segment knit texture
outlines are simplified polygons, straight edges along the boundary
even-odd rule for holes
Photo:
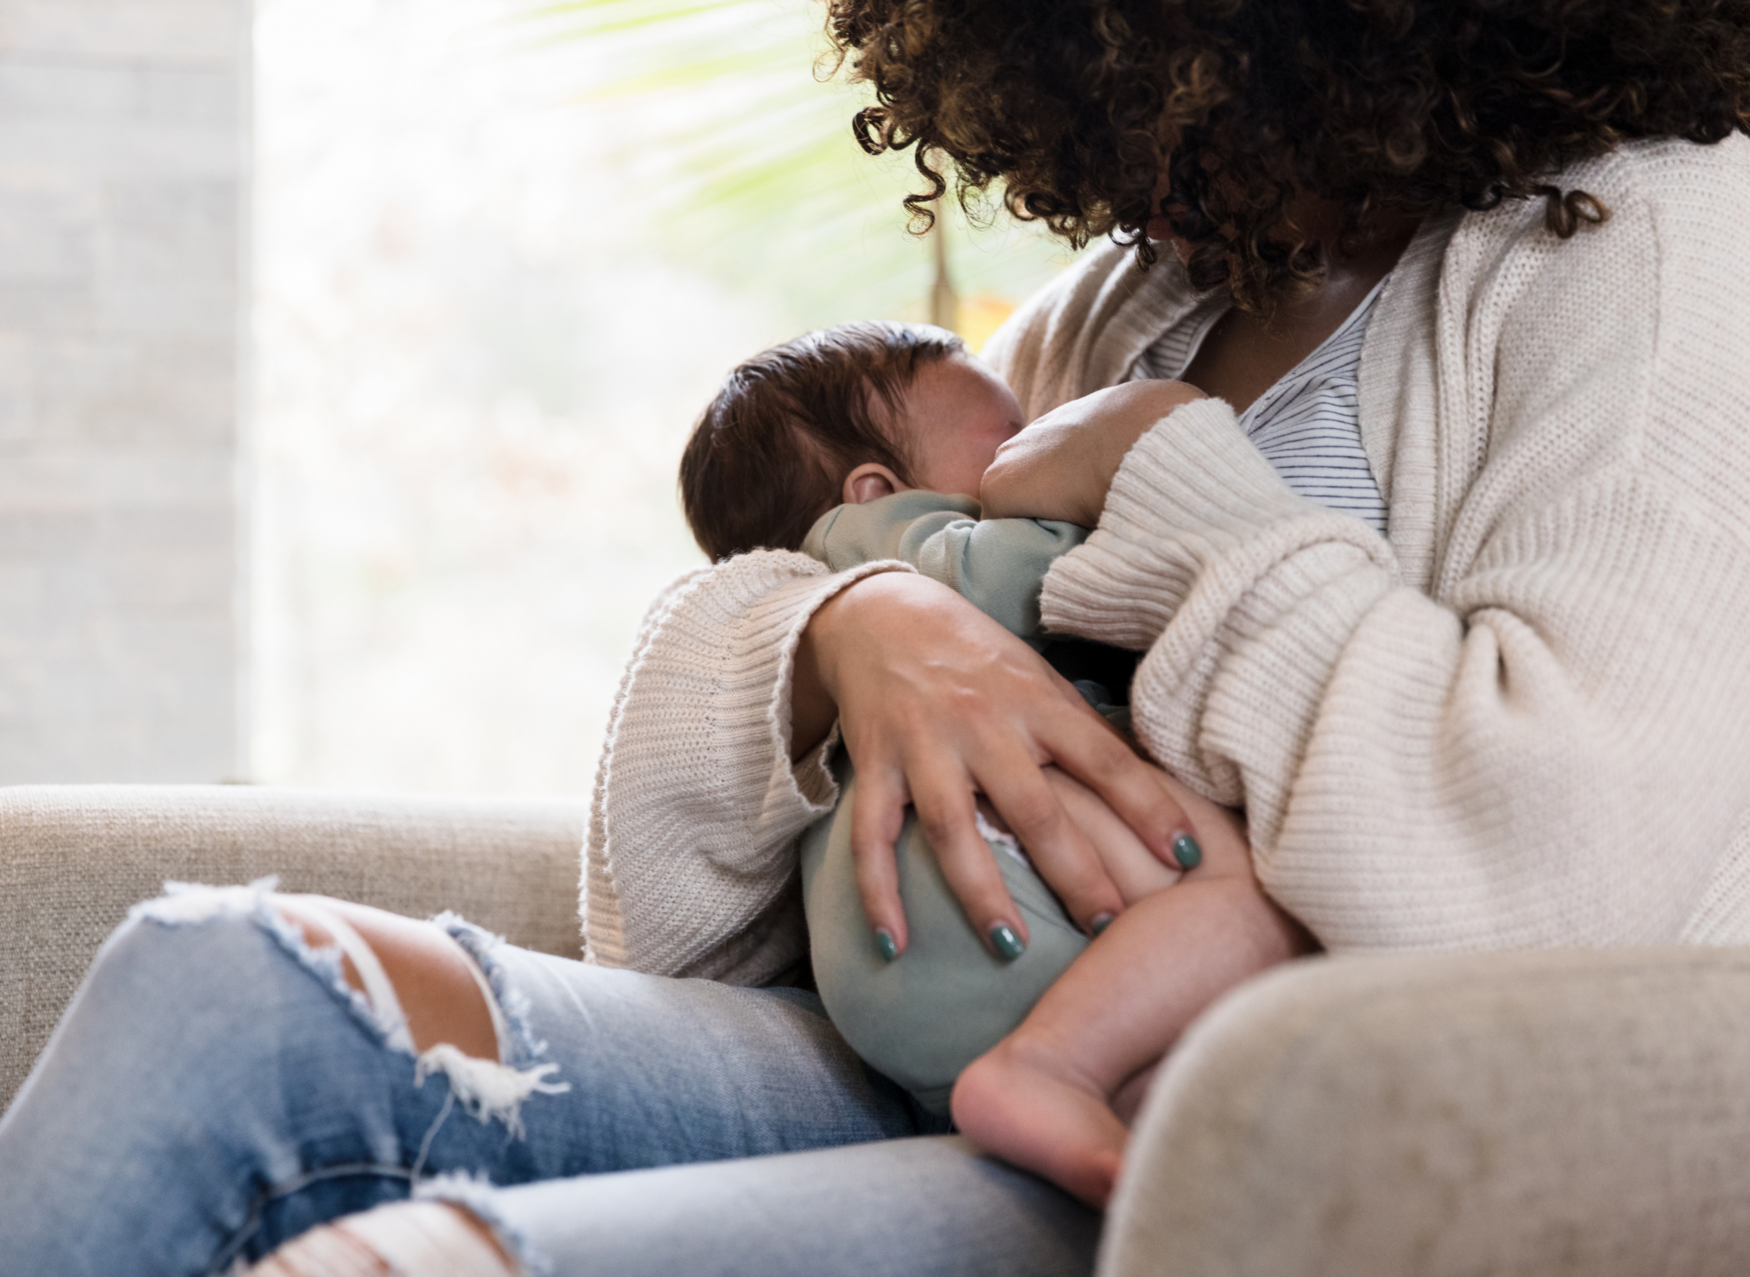
[[[1610,221],[1558,241],[1535,202],[1428,219],[1394,270],[1368,325],[1359,388],[1362,441],[1390,508],[1388,536],[1295,496],[1215,400],[1186,405],[1159,423],[1126,457],[1094,536],[1052,568],[1042,597],[1046,627],[1148,651],[1132,691],[1134,723],[1152,754],[1204,793],[1246,808],[1261,881],[1332,950],[1750,942],[1750,523],[1749,232],[1736,210],[1750,194],[1750,140],[1738,135],[1712,148],[1667,141],[1633,144],[1561,176],[1610,207]],[[591,955],[617,965],[752,981],[779,969],[805,945],[790,899],[794,836],[835,798],[820,757],[788,765],[788,662],[812,608],[849,581],[795,555],[751,554],[683,582],[651,611],[616,711],[592,819],[587,896]],[[1041,291],[986,348],[1030,418],[1127,376],[1141,352],[1199,303],[1172,259],[1141,274],[1125,250],[1108,245]]]
[[[836,575],[801,553],[761,551],[683,577],[660,596],[644,617],[610,720],[592,803],[581,899],[587,961],[661,974],[760,984],[801,958],[806,948],[793,842],[808,825],[831,810],[838,791],[827,764],[838,735],[792,767],[789,696],[795,650],[814,610],[849,583],[876,572],[911,569],[887,560]]]
[[[1261,881],[1331,949],[1593,945],[1750,940],[1742,831],[1750,814],[1750,674],[1742,639],[1750,624],[1750,381],[1745,378],[1750,239],[1729,210],[1750,194],[1750,141],[1738,136],[1714,149],[1673,142],[1637,145],[1566,175],[1612,208],[1611,220],[1564,243],[1544,229],[1539,205],[1514,204],[1467,218],[1449,234],[1431,306],[1382,305],[1373,322],[1401,350],[1432,320],[1432,386],[1406,383],[1391,415],[1398,459],[1391,491],[1391,542],[1298,500],[1242,437],[1226,405],[1206,400],[1165,418],[1126,459],[1095,535],[1048,575],[1042,602],[1047,627],[1149,647],[1132,692],[1134,724],[1152,754],[1207,796],[1246,808]],[[1393,550],[1401,540],[1413,557],[1409,572]]]

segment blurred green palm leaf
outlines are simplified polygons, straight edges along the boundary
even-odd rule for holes
[[[624,130],[624,159],[635,184],[629,199],[653,231],[738,287],[754,284],[782,301],[804,327],[858,317],[927,318],[937,270],[935,244],[909,233],[901,198],[922,185],[909,153],[871,158],[856,144],[849,124],[867,92],[835,75],[819,0],[564,0],[533,10],[546,38],[587,43],[592,82],[579,87],[589,102],[613,111]],[[1003,212],[972,225],[956,207],[944,219],[947,269],[961,297],[1020,298],[1062,266],[1066,250],[1036,227],[1016,223]]]

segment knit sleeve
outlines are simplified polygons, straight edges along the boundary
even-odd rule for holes
[[[656,974],[705,977],[753,985],[773,976],[805,952],[805,938],[792,887],[796,835],[832,808],[838,792],[827,765],[837,735],[794,765],[790,762],[791,684],[796,647],[814,610],[853,580],[904,566],[887,561],[836,574],[802,554],[760,550],[681,578],[653,604],[642,624],[613,709],[598,771],[586,847],[581,899],[588,961]]]
[[[1706,211],[1698,189],[1694,229],[1673,225],[1687,215],[1603,186],[1615,214],[1607,225],[1558,243],[1526,211],[1455,242],[1441,301],[1442,481],[1462,489],[1426,514],[1441,525],[1433,584],[1426,592],[1401,582],[1389,545],[1358,522],[1298,500],[1243,437],[1223,403],[1182,406],[1140,441],[1122,465],[1098,531],[1047,577],[1043,611],[1050,627],[1148,648],[1131,693],[1135,726],[1151,753],[1207,795],[1246,808],[1261,882],[1332,950],[1670,943],[1695,937],[1694,920],[1706,910],[1750,917],[1750,891],[1720,905],[1721,865],[1750,822],[1750,661],[1750,540],[1742,507],[1750,484],[1750,388],[1740,370],[1750,334],[1741,300],[1750,286],[1742,247],[1697,244]]]

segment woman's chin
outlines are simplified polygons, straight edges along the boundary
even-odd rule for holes
[[[1145,235],[1150,242],[1157,245],[1165,244],[1171,247],[1182,263],[1188,262],[1191,250],[1190,245],[1174,233],[1170,223],[1163,217],[1157,217],[1150,220],[1144,227]]]

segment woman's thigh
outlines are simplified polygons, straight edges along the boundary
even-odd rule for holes
[[[506,1185],[570,1175],[784,1151],[917,1132],[908,1100],[859,1064],[805,995],[636,976],[492,944],[459,922],[451,932],[480,955],[510,1026],[505,1065],[481,1069],[396,1048],[392,1031],[345,982],[335,954],[310,951],[258,891],[235,889],[148,903],[108,941],[35,1070],[0,1124],[0,1233],[21,1270],[79,1274],[216,1272],[236,1256],[256,1257],[318,1221],[408,1195],[416,1179],[455,1172]]]
[[[608,969],[501,945],[483,957],[497,984],[507,988],[513,1033],[554,1063],[572,1092],[544,1103],[552,1118],[529,1126],[528,1139],[542,1163],[544,1175],[592,1173],[760,1155],[883,1139],[947,1127],[923,1114],[901,1089],[866,1067],[832,1026],[814,993],[792,989],[741,989],[701,980],[668,980]]]
[[[460,1196],[524,1254],[526,1269],[566,1277],[608,1272],[620,1277],[744,1277],[820,1277],[1071,1277],[1092,1272],[1101,1217],[1050,1184],[973,1152],[958,1136],[892,1141],[747,1160],[589,1177],[481,1192],[438,1185],[438,1195]]]

